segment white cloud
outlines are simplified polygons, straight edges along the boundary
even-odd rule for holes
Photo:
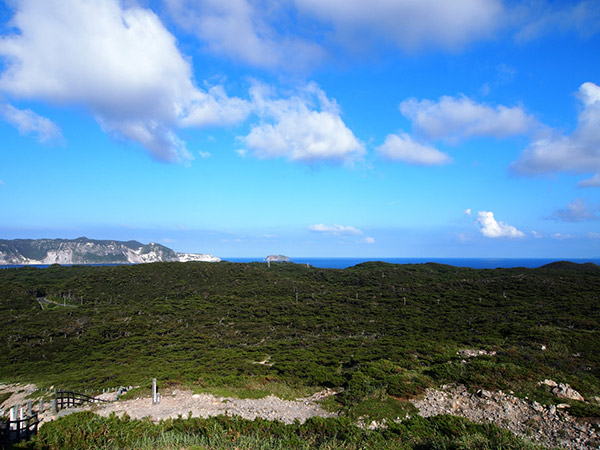
[[[540,239],[544,236],[543,235],[534,230],[531,231],[532,236],[536,239]]]
[[[375,243],[375,239],[373,237],[367,236],[365,239],[365,243],[369,244],[373,244]]]
[[[496,221],[493,212],[483,211],[479,211],[477,222],[481,228],[480,230],[483,236],[490,238],[500,238],[504,237],[511,238],[521,238],[525,236],[524,233],[516,228],[501,221]]]
[[[210,152],[206,151],[198,151],[199,156],[203,159],[206,159],[211,157],[212,156]]]
[[[302,38],[278,32],[275,26],[277,22],[285,22],[285,16],[288,11],[284,3],[279,4],[275,2],[239,0],[166,0],[169,11],[179,25],[198,37],[210,51],[255,66],[273,69],[282,68],[292,69],[303,68],[314,64],[324,58],[324,51],[318,44]]]
[[[599,217],[596,215],[592,208],[588,207],[582,199],[575,199],[574,201],[568,204],[566,208],[559,209],[552,214],[551,218],[562,221],[571,222],[579,222],[591,220],[598,220]]]
[[[545,0],[532,0],[529,4],[516,9],[516,20],[521,21],[521,26],[515,37],[517,41],[529,41],[546,34],[550,34],[574,32],[586,39],[600,31],[600,0],[590,0],[563,2],[549,2]]]
[[[0,117],[18,129],[19,133],[24,135],[28,134],[32,134],[36,135],[38,140],[43,143],[54,142],[62,141],[62,134],[60,128],[50,120],[37,114],[29,109],[21,110],[9,104],[0,104]]]
[[[501,24],[504,12],[502,0],[454,0],[450,2],[435,0],[374,0],[367,2],[360,0],[293,0],[299,11],[313,16],[332,25],[339,39],[353,46],[368,39],[386,41],[404,50],[412,51],[431,46],[454,50],[476,40],[491,37]]]
[[[494,107],[476,102],[464,96],[457,97],[443,96],[437,101],[410,99],[401,102],[399,108],[402,114],[411,120],[415,131],[430,139],[442,139],[452,141],[479,136],[489,136],[500,138],[526,133],[537,125],[537,121],[520,107],[508,107],[501,105]]]
[[[352,163],[359,159],[365,152],[363,145],[346,126],[340,116],[339,109],[335,101],[327,98],[324,92],[312,82],[297,95],[286,99],[275,99],[270,89],[263,85],[255,85],[250,91],[255,112],[261,118],[260,122],[252,127],[250,133],[241,139],[253,155],[259,158],[271,158],[284,157],[291,161],[312,163],[326,161]]]
[[[473,211],[469,208],[465,210],[464,210],[463,214],[466,215],[471,216],[472,212]]]
[[[317,224],[309,226],[309,230],[315,232],[332,234],[339,235],[359,235],[363,233],[360,229],[350,226],[345,226],[336,224],[334,225]]]
[[[383,144],[375,149],[385,159],[404,162],[409,164],[422,165],[440,165],[450,163],[453,158],[433,147],[422,144],[415,141],[408,134],[403,133],[399,134],[391,134],[387,136]]]
[[[242,100],[227,97],[219,86],[205,92],[193,85],[191,64],[177,49],[175,38],[169,33],[152,11],[137,7],[121,8],[117,0],[100,0],[83,2],[75,0],[25,0],[18,3],[12,25],[20,31],[0,40],[0,56],[4,56],[5,70],[0,76],[0,90],[16,97],[47,101],[60,105],[82,106],[91,112],[105,131],[138,142],[158,159],[170,161],[183,161],[191,157],[184,144],[175,134],[175,129],[181,126],[199,126],[229,123],[245,118],[249,112],[249,105]]]
[[[583,107],[579,114],[577,128],[569,135],[564,135],[555,130],[549,130],[546,135],[535,140],[523,151],[518,160],[511,164],[511,169],[521,174],[532,175],[553,172],[561,172],[568,171],[580,173],[600,172],[600,87],[594,83],[586,82],[579,87],[578,97]],[[590,180],[582,182],[580,186],[594,186],[597,178],[595,177]]]
[[[593,177],[580,181],[578,184],[579,187],[600,187],[600,173],[596,173]]]

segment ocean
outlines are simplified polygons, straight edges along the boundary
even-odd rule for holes
[[[569,261],[577,263],[582,263],[591,262],[600,266],[600,258],[585,259],[551,258],[321,258],[299,257],[297,258],[291,258],[291,262],[299,264],[308,264],[313,267],[326,268],[341,269],[353,266],[364,262],[373,261],[381,261],[396,264],[421,264],[430,262],[450,265],[460,267],[467,267],[477,269],[510,268],[520,267],[531,268],[537,268],[550,263],[558,261]],[[264,258],[223,258],[224,260],[232,262],[264,262]]]
[[[322,268],[341,269],[353,266],[364,262],[375,261],[381,261],[396,264],[422,264],[430,262],[450,265],[460,267],[467,267],[477,269],[512,268],[520,267],[529,268],[537,268],[550,263],[558,261],[569,261],[577,263],[585,263],[590,262],[600,266],[600,258],[578,258],[574,259],[566,258],[420,258],[351,258],[347,257],[330,258],[320,257],[316,258],[310,257],[299,257],[297,258],[291,258],[290,262],[298,264],[307,264],[314,267]],[[259,257],[254,258],[222,258],[224,261],[246,263],[251,262],[264,262],[265,258]],[[23,267],[22,265],[0,265],[0,268],[14,268]],[[32,267],[44,268],[49,267],[49,265],[36,265]],[[99,266],[111,265],[109,264],[93,264]]]

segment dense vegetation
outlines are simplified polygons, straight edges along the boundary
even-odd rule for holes
[[[127,449],[148,450],[186,449],[193,450],[223,449],[240,450],[268,449],[272,450],[295,449],[349,450],[372,449],[406,450],[410,449],[429,450],[457,449],[472,450],[504,449],[542,450],[540,446],[528,444],[495,426],[474,424],[460,418],[449,416],[441,416],[425,419],[418,416],[405,421],[401,424],[391,423],[388,429],[380,431],[363,430],[355,426],[347,419],[327,419],[313,418],[302,425],[294,424],[290,425],[258,419],[253,422],[237,418],[220,417],[207,419],[182,419],[168,420],[155,424],[147,420],[120,419],[115,416],[104,418],[88,412],[74,414],[43,426],[35,440],[21,447],[51,450],[61,450],[69,448],[80,450],[102,449],[109,450]]]
[[[600,267],[590,264],[557,263],[538,269],[510,269],[478,270],[434,264],[401,265],[373,262],[342,270],[322,269],[292,264],[224,263],[160,263],[135,266],[22,268],[0,270],[0,381],[35,381],[38,385],[82,388],[125,385],[147,386],[153,376],[164,382],[192,385],[198,390],[226,386],[233,388],[259,385],[268,391],[270,385],[345,387],[334,404],[351,416],[373,399],[385,402],[417,395],[427,387],[450,382],[466,383],[470,388],[505,389],[548,403],[557,400],[536,383],[546,378],[569,383],[587,398],[600,395]],[[497,355],[463,359],[456,351],[467,348],[495,350]],[[597,406],[572,402],[581,415],[600,415]]]

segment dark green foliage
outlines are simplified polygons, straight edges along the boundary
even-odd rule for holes
[[[416,449],[420,450],[437,449],[540,449],[541,447],[529,444],[492,425],[473,424],[463,419],[449,416],[441,416],[425,419],[418,416],[400,423],[390,423],[388,430],[372,431],[358,428],[347,419],[340,418],[332,419],[312,418],[302,425],[295,424],[289,425],[263,420],[250,421],[238,418],[218,417],[206,419],[180,419],[168,420],[155,424],[147,420],[134,420],[112,416],[105,418],[86,412],[74,414],[42,426],[38,435],[30,442],[19,447],[34,450],[68,450],[162,448],[180,448],[243,449],[260,448],[287,449],[345,449],[349,450],[368,449]],[[188,445],[173,445],[184,441]]]
[[[0,269],[0,380],[20,380],[77,389],[131,385],[147,386],[152,377],[200,387],[238,385],[259,379],[296,385],[346,387],[339,401],[347,407],[375,398],[405,398],[420,394],[426,387],[454,381],[480,388],[514,390],[526,396],[537,381],[549,378],[570,384],[587,398],[600,394],[600,269],[594,265],[554,264],[538,269],[475,270],[436,264],[401,265],[373,262],[342,270],[327,270],[292,264],[224,263],[161,263],[127,266]],[[494,349],[498,354],[463,360],[456,352],[462,348]],[[77,307],[52,306],[42,310],[35,298],[45,297]]]

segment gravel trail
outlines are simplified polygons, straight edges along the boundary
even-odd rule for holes
[[[153,406],[150,398],[141,398],[96,405],[90,408],[99,415],[108,416],[113,412],[120,416],[125,413],[132,418],[140,419],[148,416],[154,421],[164,420],[168,418],[187,417],[191,411],[191,417],[201,417],[205,418],[220,415],[235,415],[252,420],[258,417],[270,420],[278,420],[289,424],[297,420],[301,423],[312,417],[332,417],[336,415],[326,411],[316,402],[319,398],[323,398],[323,393],[317,393],[311,397],[299,399],[293,401],[281,399],[272,395],[261,399],[241,399],[217,397],[209,394],[194,394],[190,391],[176,389],[163,395],[159,404]]]

